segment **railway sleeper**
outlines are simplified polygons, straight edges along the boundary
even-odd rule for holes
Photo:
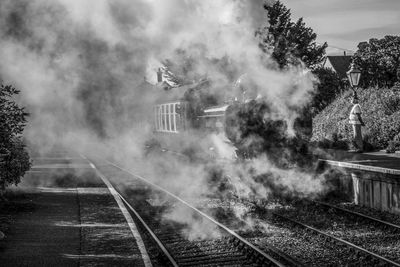
[[[178,260],[177,262],[179,266],[199,266],[210,265],[219,266],[223,265],[230,266],[234,264],[238,264],[239,262],[243,263],[247,265],[251,265],[252,264],[246,256],[242,255],[240,257],[236,257],[218,258],[208,258],[192,260],[182,261]]]
[[[221,253],[214,253],[216,254],[208,255],[203,255],[205,254],[199,255],[191,255],[191,257],[184,257],[182,258],[178,256],[176,259],[179,262],[202,261],[213,260],[217,259],[216,260],[224,259],[222,258],[227,257],[223,260],[230,259],[234,259],[232,258],[238,259],[242,259],[246,258],[246,256],[242,254]]]
[[[215,251],[221,251],[232,253],[232,252],[236,252],[237,250],[233,248],[227,248],[222,246],[212,247],[200,247],[196,246],[188,249],[182,250],[181,251],[182,254],[187,254],[197,252],[207,253]]]
[[[180,255],[176,257],[177,260],[182,261],[188,260],[189,261],[193,259],[204,258],[217,258],[223,256],[230,256],[234,257],[237,256],[241,256],[244,254],[237,252],[234,254],[228,251],[223,251],[225,252],[213,252],[213,254],[195,254],[193,253],[189,255],[184,255],[180,254]]]

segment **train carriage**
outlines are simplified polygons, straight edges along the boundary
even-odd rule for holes
[[[193,86],[183,86],[175,89],[175,92],[165,91],[160,94],[159,98],[153,108],[153,117],[154,137],[153,144],[165,151],[182,154],[194,158],[202,159],[211,158],[219,160],[226,159],[232,160],[236,159],[236,150],[231,141],[227,138],[225,133],[226,119],[225,113],[229,105],[227,104],[216,106],[205,107],[204,103],[200,103],[197,98],[193,97],[193,93],[200,89],[198,84]]]

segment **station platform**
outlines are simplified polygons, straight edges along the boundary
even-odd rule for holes
[[[10,200],[16,208],[10,215],[13,219],[5,233],[5,238],[0,241],[0,266],[152,266],[143,254],[144,245],[134,236],[135,226],[127,220],[126,213],[117,202],[110,189],[98,175],[88,161],[78,155],[68,155],[59,153],[44,157],[33,158],[33,167],[26,175],[19,186],[11,188],[7,194]]]
[[[328,165],[346,168],[355,169],[373,172],[395,175],[400,175],[400,153],[387,153],[382,151],[378,152],[354,153],[346,151],[338,150],[327,150],[322,153],[318,153],[319,160],[327,163]]]
[[[348,195],[351,200],[357,205],[395,214],[400,215],[400,153],[394,153],[377,152],[367,153],[354,153],[343,151],[324,151],[318,154],[320,167],[328,165],[329,167],[341,169],[337,178],[338,184],[338,191]]]

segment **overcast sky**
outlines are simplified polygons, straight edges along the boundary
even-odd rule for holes
[[[337,47],[355,51],[359,42],[363,41],[367,41],[371,38],[380,38],[386,35],[400,35],[400,0],[281,0],[292,12],[292,18],[296,19],[303,16],[307,26],[311,27],[317,33],[319,42],[327,42],[331,47],[327,52],[330,54],[339,52],[333,48]],[[342,49],[339,53],[343,53]]]

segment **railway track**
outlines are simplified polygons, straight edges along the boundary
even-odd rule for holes
[[[335,209],[339,211],[351,214],[362,218],[368,220],[372,221],[376,223],[381,224],[389,228],[393,228],[397,230],[400,230],[400,225],[380,219],[374,217],[369,215],[354,211],[328,203],[319,201],[313,201],[316,203],[320,205],[326,206],[326,207]]]
[[[146,179],[107,161],[100,160],[95,163],[99,173],[113,182],[113,176],[115,186],[120,197],[135,219],[152,239],[149,243],[156,244],[158,249],[156,262],[162,265],[177,266],[297,266],[302,265],[286,254],[270,247],[262,250],[226,226],[190,204],[184,200]],[[168,220],[162,217],[163,212],[172,208],[180,210],[186,209],[185,215],[198,219],[203,226],[211,227],[212,231],[211,237],[199,238],[191,238],[184,234],[187,226]],[[150,197],[165,200],[162,205],[151,205],[148,200]],[[122,178],[130,182],[128,187],[115,183]]]
[[[196,208],[173,194],[153,183],[110,162],[105,162],[98,161],[98,170],[108,177],[124,177],[132,183],[127,186],[130,190],[124,190],[125,185],[118,190],[121,198],[127,207],[157,248],[158,259],[154,261],[169,266],[314,266],[331,265],[337,260],[339,265],[358,266],[364,265],[391,266],[400,266],[395,255],[397,251],[388,256],[378,250],[370,249],[370,245],[364,246],[353,241],[343,238],[336,233],[319,228],[297,219],[277,213],[273,213],[274,220],[270,218],[272,233],[262,233],[258,235],[253,233],[236,232],[227,227],[228,223],[221,224],[221,220],[217,221],[201,210]],[[218,232],[216,237],[192,240],[183,234],[185,226],[175,223],[167,222],[158,216],[168,209],[179,205],[184,206],[198,216],[214,225]],[[168,199],[164,204],[157,206],[148,203],[149,194],[154,195],[154,191],[158,191],[159,199]],[[397,235],[388,237],[387,241],[399,239]],[[304,256],[294,253],[293,250],[303,251]],[[293,244],[300,247],[292,250]],[[289,238],[285,237],[289,234],[294,234]],[[326,218],[327,225],[331,222]],[[280,243],[285,243],[282,247]]]
[[[248,232],[246,230],[240,231],[241,235],[254,244],[263,247],[271,245],[299,260],[296,262],[302,262],[302,266],[330,266],[334,265],[341,266],[394,266],[389,262],[380,259],[376,260],[376,258],[369,254],[364,252],[363,249],[358,250],[342,242],[340,242],[318,232],[312,231],[315,229],[308,228],[289,219],[284,216],[281,217],[277,214],[268,211],[264,212],[259,210],[249,215],[259,220],[252,219],[254,224],[263,226],[262,230],[258,232],[253,230]]]
[[[345,240],[334,236],[309,225],[298,221],[280,214],[275,213],[274,215],[282,219],[304,228],[318,235],[325,237],[325,242],[334,242],[338,244],[344,245],[346,247],[351,249],[358,258],[354,263],[348,264],[356,266],[361,263],[362,260],[365,259],[369,266],[400,266],[400,264],[387,258],[375,253],[361,247]]]
[[[341,208],[332,206],[326,203],[314,202],[297,206],[296,209],[284,209],[273,214],[283,220],[290,222],[316,234],[323,236],[329,240],[342,245],[348,247],[355,252],[368,258],[375,264],[385,264],[393,266],[400,266],[400,232],[398,226],[390,223],[367,216],[348,211]]]

